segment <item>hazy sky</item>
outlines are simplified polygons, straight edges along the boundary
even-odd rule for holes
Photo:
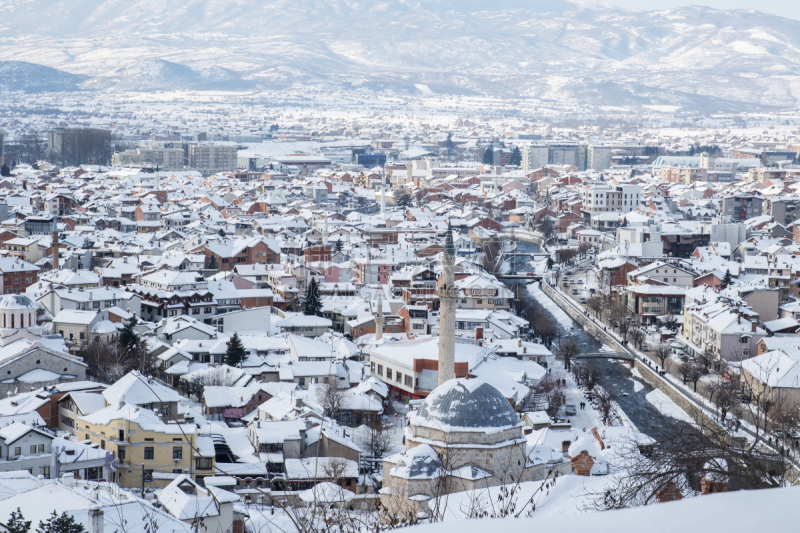
[[[690,5],[703,5],[719,9],[751,9],[795,19],[800,19],[800,0],[698,0],[694,1],[678,0],[602,0],[598,3],[607,3],[635,10],[647,10],[660,9]]]

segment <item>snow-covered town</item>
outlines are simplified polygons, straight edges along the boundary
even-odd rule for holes
[[[508,532],[550,527],[566,533],[721,530],[731,533],[797,528],[800,475],[800,111],[784,104],[741,105],[692,99],[575,103],[575,95],[524,96],[450,90],[421,78],[409,91],[395,86],[314,84],[226,89],[220,74],[200,69],[214,87],[187,85],[191,73],[172,69],[176,87],[156,86],[151,70],[107,74],[125,87],[98,86],[99,79],[26,62],[0,61],[0,187],[0,530],[15,533],[370,533],[418,526],[441,533],[484,531],[483,519],[501,519]],[[0,50],[26,49],[8,40]]]

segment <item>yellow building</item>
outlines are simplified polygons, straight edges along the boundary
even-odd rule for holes
[[[196,424],[163,423],[153,411],[127,403],[122,403],[105,407],[91,414],[77,418],[73,432],[81,439],[91,440],[102,448],[111,451],[116,459],[115,481],[124,487],[141,487],[143,470],[147,475],[145,485],[161,487],[169,484],[171,476],[159,476],[154,474],[185,474],[202,484],[203,478],[214,474],[214,446],[210,436],[198,436]]]

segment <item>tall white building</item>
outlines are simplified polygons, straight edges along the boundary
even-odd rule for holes
[[[589,215],[596,213],[609,212],[620,212],[623,214],[630,212],[638,206],[641,194],[641,187],[637,185],[623,184],[608,185],[603,183],[589,186],[584,191],[582,212]]]
[[[522,169],[526,171],[534,170],[542,167],[549,163],[549,149],[547,145],[530,145],[522,147]]]
[[[611,147],[607,145],[591,144],[588,149],[588,167],[598,171],[610,168],[612,152]]]

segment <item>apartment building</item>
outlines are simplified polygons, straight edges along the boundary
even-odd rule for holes
[[[662,182],[677,183],[682,183],[688,185],[698,181],[701,182],[708,181],[708,170],[704,168],[689,166],[670,166],[662,166],[658,177]]]
[[[592,144],[588,146],[587,164],[591,169],[599,171],[607,169],[611,167],[612,147],[607,145]]]
[[[209,176],[219,172],[232,171],[236,170],[238,149],[236,146],[208,144],[192,144],[188,146],[188,154],[189,166],[191,169],[200,171],[203,176]]]
[[[112,157],[112,165],[117,166],[148,166],[157,167],[161,170],[179,170],[184,168],[184,151],[180,148],[165,148],[152,147],[148,148],[140,148],[127,150],[119,153],[115,153]]]
[[[633,210],[638,206],[641,194],[641,187],[637,185],[623,184],[597,184],[588,187],[584,190],[582,212],[585,221],[589,223],[595,214],[610,212],[614,212],[627,213]]]
[[[763,205],[764,199],[759,196],[744,194],[722,196],[721,214],[730,216],[734,221],[742,221],[759,216],[763,215]]]
[[[163,423],[153,411],[130,403],[117,403],[77,419],[73,431],[80,439],[87,440],[114,454],[118,470],[113,475],[121,487],[141,487],[143,474],[147,486],[165,486],[170,480],[153,474],[185,474],[197,481],[214,474],[215,449],[210,436],[201,437],[195,424]]]

